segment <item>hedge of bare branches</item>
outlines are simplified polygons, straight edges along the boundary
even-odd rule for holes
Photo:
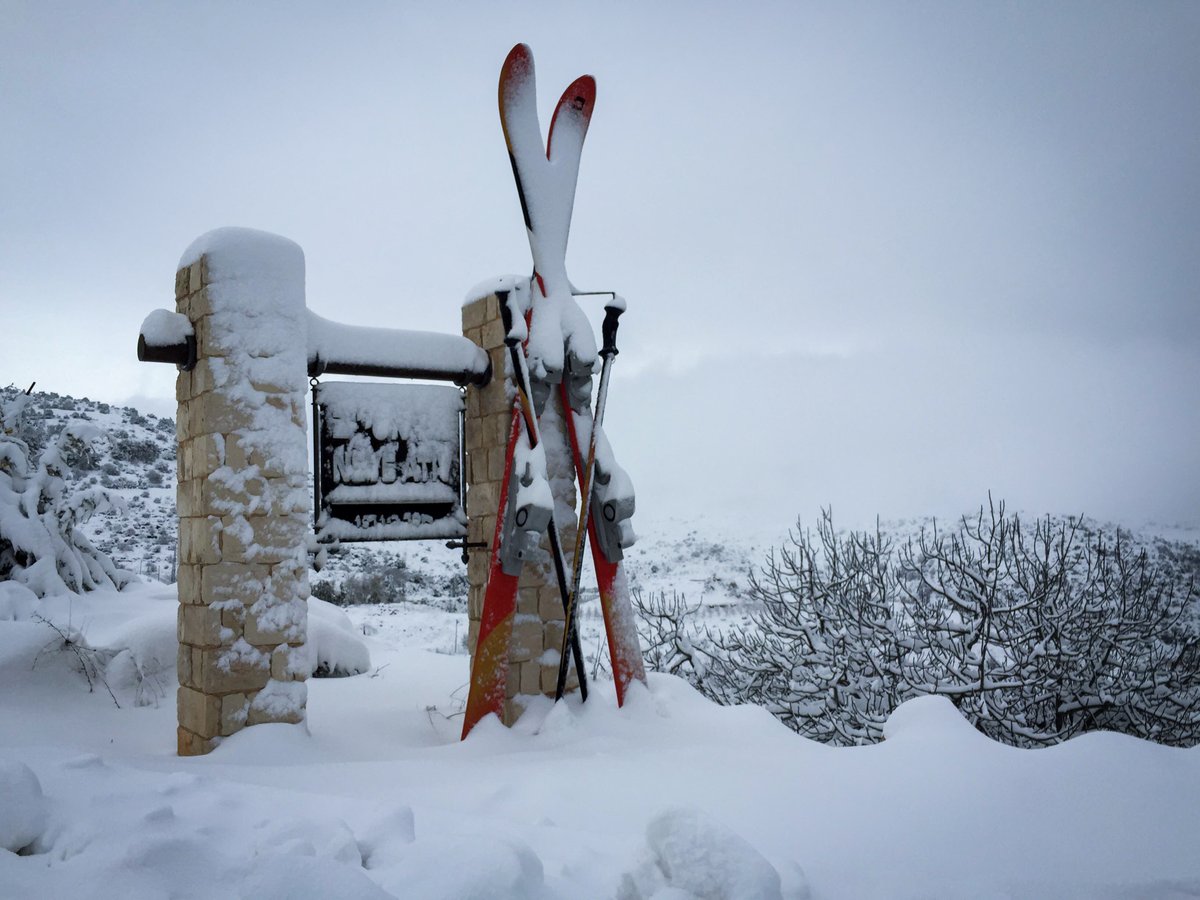
[[[899,703],[914,696],[938,694],[948,697],[981,732],[1018,747],[1048,745],[1090,730],[1111,730],[1181,747],[1200,743],[1200,639],[1197,627],[1197,549],[1189,545],[1135,546],[1128,535],[1099,533],[1074,520],[1040,519],[1030,524],[992,504],[951,531],[928,527],[916,537],[896,542],[881,531],[839,534],[825,511],[814,531],[798,529],[768,560],[750,587],[751,623],[714,632],[695,623],[694,609],[678,599],[637,600],[649,665],[682,675],[717,702],[761,704],[801,735],[840,746],[880,741],[884,721]]]

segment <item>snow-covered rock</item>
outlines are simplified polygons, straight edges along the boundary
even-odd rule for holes
[[[369,650],[355,631],[354,626],[344,612],[332,604],[311,596],[308,601],[308,645],[311,664],[310,674],[332,677],[346,676],[364,673],[371,667]]]
[[[19,621],[27,619],[32,616],[37,606],[37,596],[26,586],[14,581],[0,582],[0,621]]]
[[[0,848],[13,852],[17,852],[29,846],[42,834],[47,818],[47,803],[38,778],[30,768],[21,762],[0,759]]]
[[[674,809],[661,813],[650,822],[646,830],[646,851],[638,866],[623,876],[618,894],[619,900],[686,900],[779,900],[782,896],[780,875],[767,859],[740,835],[694,809]]]

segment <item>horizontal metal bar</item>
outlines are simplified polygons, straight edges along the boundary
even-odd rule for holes
[[[137,349],[138,361],[175,364],[183,371],[190,371],[195,367],[197,359],[196,340],[194,335],[188,335],[184,342],[170,345],[151,345],[146,342],[144,335],[139,334]]]
[[[492,367],[489,359],[486,369],[482,372],[447,369],[437,369],[362,363],[360,362],[348,363],[322,359],[318,356],[308,360],[308,376],[317,377],[327,374],[419,379],[452,382],[460,386],[468,384],[482,386],[489,383],[492,376]]]

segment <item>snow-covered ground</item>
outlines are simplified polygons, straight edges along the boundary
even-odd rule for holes
[[[749,898],[987,897],[1167,898],[1200,896],[1200,748],[1180,751],[1110,734],[1094,734],[1045,750],[1017,750],[993,743],[969,728],[946,702],[931,697],[905,704],[893,715],[884,744],[858,749],[834,749],[802,740],[757,708],[716,708],[678,679],[657,675],[618,710],[609,685],[597,684],[592,701],[534,708],[511,732],[488,720],[465,743],[458,740],[468,661],[458,642],[465,615],[412,604],[352,609],[353,628],[370,650],[370,668],[356,677],[310,680],[307,726],[253,726],[200,759],[174,755],[173,588],[140,584],[122,593],[53,599],[42,613],[62,629],[77,628],[90,646],[128,650],[101,669],[120,707],[100,682],[90,694],[76,654],[50,626],[7,604],[21,619],[0,619],[0,843],[0,868],[0,897],[296,897]],[[322,620],[349,643],[331,654],[356,652],[336,611],[320,606]]]

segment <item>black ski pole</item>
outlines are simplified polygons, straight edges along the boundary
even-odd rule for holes
[[[584,548],[586,540],[590,513],[596,457],[597,435],[604,418],[609,375],[613,358],[617,355],[616,338],[619,317],[625,311],[624,301],[614,294],[611,301],[605,306],[605,316],[602,326],[602,347],[600,351],[602,365],[596,403],[589,440],[589,446],[580,489],[582,498],[574,551],[569,600],[566,610],[566,628],[564,634],[564,653],[567,639],[574,635],[574,640],[578,640],[576,618]],[[560,665],[556,689],[556,701],[561,698],[565,689],[567,670],[564,657],[560,657]],[[565,410],[566,415],[574,414],[569,410]]]
[[[513,314],[507,298],[503,298],[500,303],[502,322],[505,329],[505,343],[508,348],[515,378],[517,382],[518,395],[531,449],[541,443],[540,430],[533,404],[531,381],[525,356],[521,349],[521,339],[513,334]],[[560,594],[566,615],[569,607],[569,593],[566,570],[561,543],[552,512],[548,526],[548,536]],[[569,641],[578,677],[581,701],[587,701],[587,689],[585,667],[580,638],[568,630],[564,632],[563,656],[560,660],[560,683],[564,680],[563,672],[566,665],[566,645]],[[561,692],[557,692],[556,699],[561,698]]]

